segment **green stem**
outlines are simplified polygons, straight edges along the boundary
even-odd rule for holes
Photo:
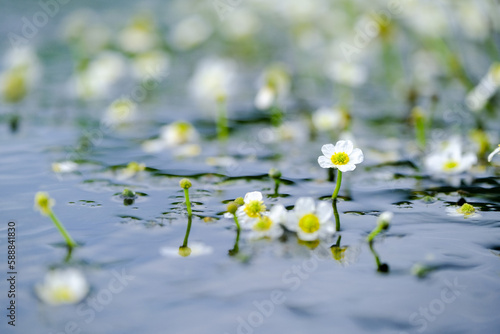
[[[340,234],[337,240],[335,245],[336,247],[340,247],[341,237],[341,236]]]
[[[183,244],[181,247],[187,247],[188,243],[188,240],[191,228],[192,222],[192,217],[190,214],[188,217],[188,223],[184,239]]]
[[[340,231],[340,221],[339,214],[337,208],[337,203],[336,199],[334,199],[332,204],[333,208],[336,225],[336,231]],[[339,235],[338,244],[340,241],[340,237]]]
[[[336,200],[340,189],[342,178],[342,173],[339,169],[338,171],[337,176],[336,186],[334,191],[332,195],[332,199],[335,200]]]
[[[68,246],[68,247],[72,248],[77,246],[77,244],[71,237],[62,224],[55,215],[52,211],[50,211],[49,216],[60,232],[64,238]]]
[[[241,230],[240,225],[237,217],[234,213],[233,217],[234,215],[234,219],[237,229],[239,235],[240,228]]]
[[[191,204],[189,196],[189,192],[188,189],[184,189],[184,192],[186,204],[188,215],[188,217],[191,217],[192,215]]]
[[[279,194],[279,190],[280,180],[275,178],[274,179],[275,184],[274,191],[274,195],[278,196],[277,195]]]
[[[381,267],[381,262],[378,255],[374,249],[373,248],[373,243],[371,242],[369,242],[369,247],[375,259],[377,267],[377,269]]]
[[[225,103],[224,101],[220,101],[218,102],[217,123],[217,132],[218,140],[221,141],[226,141],[226,140],[228,136],[228,127],[227,112],[226,108]]]
[[[374,238],[382,231],[382,228],[379,224],[367,237],[367,241],[371,244],[372,243]]]

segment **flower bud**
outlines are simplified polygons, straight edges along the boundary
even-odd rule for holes
[[[281,178],[282,174],[281,171],[275,168],[271,168],[269,171],[269,176],[274,179],[278,179]]]
[[[189,257],[187,256],[191,255],[191,249],[189,247],[185,246],[183,246],[179,247],[179,249],[178,254],[183,257]]]
[[[231,201],[233,202],[229,202],[227,206],[227,212],[228,212],[234,215],[236,212],[239,206],[237,202]]]
[[[239,197],[235,199],[234,202],[239,205],[240,205],[240,206],[244,204],[244,199],[241,197]]]
[[[190,179],[184,178],[180,180],[179,184],[181,188],[185,189],[189,189],[192,185],[191,181],[189,180]]]
[[[52,206],[54,206],[55,202],[54,200],[50,198],[49,194],[45,192],[37,192],[35,196],[35,201],[34,199],[35,205],[35,209],[39,210],[42,214],[42,215],[46,215],[46,216],[50,214]]]

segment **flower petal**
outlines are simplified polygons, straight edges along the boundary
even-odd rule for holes
[[[350,155],[353,150],[353,144],[351,141],[347,140],[341,140],[337,142],[335,146],[335,153],[339,152],[343,152],[349,155]]]
[[[257,191],[253,191],[255,192],[250,192],[245,195],[244,202],[247,203],[251,201],[256,201],[254,200],[261,201],[262,201],[262,193]]]
[[[306,233],[299,229],[297,231],[297,235],[300,240],[307,241],[313,241],[318,239],[318,231],[311,233]]]
[[[334,166],[331,160],[325,156],[322,156],[318,157],[318,162],[320,166],[320,167],[325,168],[334,168]]]
[[[300,217],[304,215],[309,213],[313,213],[315,210],[315,206],[314,199],[310,197],[300,197],[296,202],[294,209],[294,211],[298,217]]]
[[[349,163],[345,165],[341,165],[335,166],[342,172],[347,172],[352,171],[356,169],[356,165],[353,165],[355,164],[349,162]]]
[[[335,150],[335,146],[332,144],[326,144],[322,146],[321,150],[323,154],[327,157],[331,157],[336,151]]]
[[[272,220],[274,224],[280,224],[285,222],[287,212],[284,206],[280,204],[278,204],[273,206],[269,214],[269,218]]]
[[[360,148],[355,148],[349,156],[349,162],[353,163],[354,164],[358,164],[364,161],[364,157],[363,153]]]
[[[317,216],[319,219],[321,224],[325,223],[326,222],[331,218],[333,214],[333,210],[331,204],[323,201],[318,203],[316,211]]]

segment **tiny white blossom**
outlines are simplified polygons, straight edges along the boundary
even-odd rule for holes
[[[462,153],[462,146],[458,138],[453,138],[444,149],[433,152],[425,158],[425,167],[433,174],[445,174],[450,175],[459,174],[468,171],[478,161],[475,153]]]
[[[288,213],[286,227],[290,230],[296,232],[299,239],[305,241],[312,241],[325,238],[334,234],[335,232],[335,226],[331,220],[333,214],[333,210],[331,204],[324,202],[315,203],[312,197],[303,197],[298,199],[293,210]]]
[[[489,154],[488,158],[488,162],[491,162],[493,158],[495,155],[500,153],[500,144],[494,151]]]
[[[280,224],[284,224],[286,221],[286,208],[282,205],[274,205],[270,212],[265,212],[259,217],[245,220],[242,224],[243,229],[251,230],[249,237],[251,239],[269,238],[274,239],[279,238],[283,233],[283,229]]]
[[[339,140],[335,145],[331,144],[326,144],[321,147],[323,155],[318,158],[319,165],[323,168],[338,168],[342,172],[346,172],[355,170],[357,164],[363,162],[364,156],[360,148],[353,148],[353,143],[348,140]]]
[[[70,173],[76,171],[78,167],[78,164],[72,161],[64,161],[60,162],[56,162],[52,163],[52,170],[57,173]]]
[[[72,268],[66,269],[58,269],[50,271],[46,274],[44,282],[40,283],[35,286],[35,291],[37,295],[44,303],[52,305],[69,304],[76,304],[83,300],[89,292],[90,288],[83,274],[79,270]]]
[[[240,222],[244,224],[249,220],[255,219],[257,218],[261,218],[262,214],[266,211],[266,207],[263,201],[263,197],[261,192],[255,191],[254,192],[250,192],[245,195],[244,200],[244,204],[238,208],[236,214]]]

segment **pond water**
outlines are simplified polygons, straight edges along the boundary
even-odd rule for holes
[[[261,191],[268,208],[279,203],[291,210],[298,198],[305,196],[330,203],[335,181],[328,181],[328,172],[316,163],[323,144],[333,141],[327,134],[310,135],[308,113],[326,103],[315,95],[308,102],[296,101],[287,105],[285,119],[295,122],[290,135],[277,138],[268,113],[255,110],[247,98],[229,103],[230,137],[225,143],[217,141],[214,120],[202,112],[185,96],[178,97],[176,85],[186,86],[186,64],[174,66],[165,81],[140,103],[141,117],[131,124],[109,127],[100,120],[109,103],[75,101],[62,92],[72,65],[65,48],[44,33],[39,39],[46,80],[28,99],[16,105],[3,105],[0,127],[0,231],[6,236],[9,221],[16,222],[17,287],[15,329],[2,316],[1,333],[291,333],[323,332],[366,333],[495,333],[500,326],[500,168],[484,163],[458,181],[435,177],[424,169],[423,153],[416,148],[413,127],[407,122],[408,106],[406,99],[397,94],[388,94],[374,82],[352,92],[350,137],[364,153],[365,159],[353,172],[345,173],[336,206],[341,230],[318,244],[302,242],[289,230],[278,239],[249,240],[243,230],[235,252],[237,233],[233,219],[223,217],[227,203],[252,191]],[[36,297],[35,287],[51,268],[79,267],[91,286],[88,297],[76,305],[49,306]],[[174,149],[146,153],[143,143],[159,135],[161,126],[178,120],[190,121],[200,133],[199,155],[178,158]],[[56,202],[53,210],[80,246],[69,254],[51,220],[32,208],[36,191],[46,191]],[[192,224],[189,236],[190,256],[180,257],[177,250],[183,243],[189,218],[179,180],[184,177],[191,179]],[[439,115],[427,142],[439,140],[444,133],[467,135],[469,128]],[[375,238],[371,249],[365,239],[377,225],[377,217],[386,210],[395,213],[388,230]],[[462,198],[475,207],[477,216],[451,216],[448,211],[462,204]],[[498,102],[485,121],[485,132],[499,134]],[[450,86],[443,88],[438,113],[453,104],[458,93]],[[72,160],[79,166],[67,174],[52,171],[52,162]],[[146,169],[128,178],[121,174],[131,160],[146,164]],[[282,172],[278,194],[268,173],[273,166]],[[131,204],[119,196],[126,187],[139,195]],[[127,83],[114,96],[132,93],[138,83]],[[16,130],[12,130],[10,113],[17,110],[21,116]],[[8,287],[4,280],[1,286],[4,315]],[[414,274],[416,263],[428,270],[420,277]],[[375,257],[388,266],[387,272],[379,271]],[[2,254],[6,254],[6,237],[1,238]],[[24,9],[13,9],[21,16]]]

